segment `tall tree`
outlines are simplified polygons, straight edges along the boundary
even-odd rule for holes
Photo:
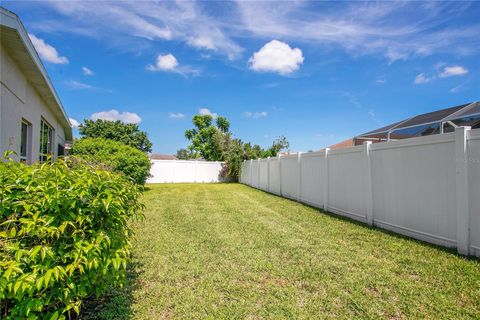
[[[227,119],[223,117],[217,117],[215,125],[212,124],[213,117],[210,115],[195,115],[192,120],[195,128],[191,129],[185,131],[185,136],[191,143],[188,148],[190,151],[199,153],[205,160],[214,161],[223,161],[224,156],[222,148],[218,143],[216,136],[217,134],[224,135],[229,134],[229,127],[230,125]]]
[[[234,179],[238,179],[240,173],[242,161],[245,160],[254,159],[272,156],[276,156],[280,151],[289,147],[289,143],[285,137],[281,136],[274,140],[271,147],[264,149],[257,144],[253,145],[250,143],[243,143],[240,139],[234,138],[232,133],[229,131],[230,127],[229,121],[224,117],[218,116],[213,124],[213,117],[209,115],[195,115],[192,120],[194,128],[185,131],[185,137],[191,142],[187,149],[193,154],[198,154],[206,160],[213,161],[225,161],[226,165],[226,173]],[[182,156],[186,153],[181,148],[181,154]]]
[[[79,126],[79,132],[82,137],[89,138],[102,138],[117,141],[129,146],[136,148],[144,152],[152,152],[152,144],[148,138],[147,133],[140,130],[138,124],[127,124],[120,121],[110,121],[98,119],[99,120],[85,120],[84,123]]]
[[[195,159],[196,157],[195,153],[187,149],[183,148],[177,150],[176,157],[181,160],[184,160]]]

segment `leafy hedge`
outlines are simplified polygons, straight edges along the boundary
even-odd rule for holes
[[[129,253],[131,231],[128,226],[128,220],[141,217],[140,187],[121,175],[93,167],[82,162],[71,159],[29,166],[11,161],[0,162],[0,319],[60,319],[78,314],[82,298],[94,294],[99,295],[108,287],[123,284]]]
[[[115,171],[121,172],[134,181],[139,184],[144,184],[149,174],[151,164],[147,154],[137,149],[116,141],[100,138],[81,138],[83,139],[76,140],[73,145],[73,154],[92,161],[105,164]]]

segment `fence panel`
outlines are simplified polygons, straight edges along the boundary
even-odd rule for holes
[[[470,243],[472,252],[470,253],[475,255],[480,256],[480,130],[472,130],[470,134],[470,139],[467,146],[468,153],[467,162],[468,160],[469,183],[469,196],[470,204],[469,202],[470,216]]]
[[[287,156],[282,156],[280,162],[281,160],[281,192],[282,196],[293,199],[298,199],[298,184],[299,178],[298,171],[299,173],[298,166],[298,155],[289,155]]]
[[[340,214],[349,216],[360,221],[366,221],[367,202],[365,188],[367,181],[365,166],[364,146],[356,146],[356,147],[334,150],[329,153],[328,164],[328,186],[329,190],[328,195],[328,206],[327,210]]]
[[[220,177],[220,172],[222,169],[222,163],[220,162],[216,162],[198,161],[197,164],[197,182],[205,183],[216,182],[221,182],[222,180]]]
[[[279,173],[280,167],[279,159],[277,158],[271,158],[270,160],[269,173],[269,177],[270,185],[269,192],[279,195],[280,195],[280,177]]]
[[[150,172],[151,177],[147,179],[147,183],[190,183],[197,182],[201,183],[220,182],[229,180],[221,177],[222,162],[196,161],[172,160],[152,160],[152,166]]]
[[[372,179],[374,199],[373,206],[375,224],[413,237],[448,246],[454,246],[456,241],[455,172],[455,142],[453,133],[384,143],[373,145],[371,149],[372,169]]]
[[[259,188],[259,164],[258,160],[255,160],[251,162],[251,173],[252,177],[251,186],[255,188]]]
[[[195,163],[181,161],[173,162],[172,160],[171,165],[172,169],[173,168],[172,172],[173,178],[173,182],[182,183],[192,182],[196,182],[197,166]]]
[[[242,171],[243,183],[251,186],[251,170],[250,161],[245,161],[244,164],[244,168]]]
[[[323,207],[324,203],[323,197],[324,195],[324,189],[323,182],[325,178],[324,165],[325,161],[325,152],[306,153],[301,155],[301,198],[300,200],[313,206],[319,207]]]
[[[259,189],[266,191],[268,191],[268,159],[261,159],[259,162]]]
[[[328,211],[347,216],[402,234],[422,240],[449,247],[456,247],[459,253],[480,256],[480,130],[467,130],[459,127],[456,132],[347,148],[328,152],[328,156],[323,152],[289,155],[270,159],[270,165],[258,165],[258,161],[244,162],[245,183],[258,188],[260,175],[261,188],[265,189],[265,168],[268,169],[267,183],[270,192],[307,203],[319,207],[327,207]],[[254,179],[250,180],[249,171]]]

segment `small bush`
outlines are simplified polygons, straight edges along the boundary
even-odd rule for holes
[[[138,184],[144,184],[149,174],[151,164],[150,161],[145,153],[135,148],[128,146],[116,141],[100,138],[82,138],[74,142],[72,152],[73,154],[94,162],[102,163],[108,166],[114,171],[123,173]]]
[[[123,282],[129,257],[131,231],[128,226],[128,220],[141,217],[140,187],[122,175],[99,169],[78,161],[61,160],[54,162],[29,166],[11,161],[0,162],[0,319],[65,319],[79,313],[82,298],[95,294],[100,295],[109,287],[119,285]]]

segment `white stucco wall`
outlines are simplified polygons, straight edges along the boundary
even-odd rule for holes
[[[57,153],[58,144],[64,145],[65,141],[65,133],[64,129],[49,107],[30,83],[16,63],[2,45],[0,45],[0,134],[0,151],[2,155],[5,150],[12,150],[18,153],[20,152],[20,139],[22,118],[31,124],[31,135],[30,144],[28,147],[30,155],[29,160],[35,162],[39,160],[40,136],[40,126],[42,118],[52,126],[55,131],[53,145],[53,152],[56,157]]]

